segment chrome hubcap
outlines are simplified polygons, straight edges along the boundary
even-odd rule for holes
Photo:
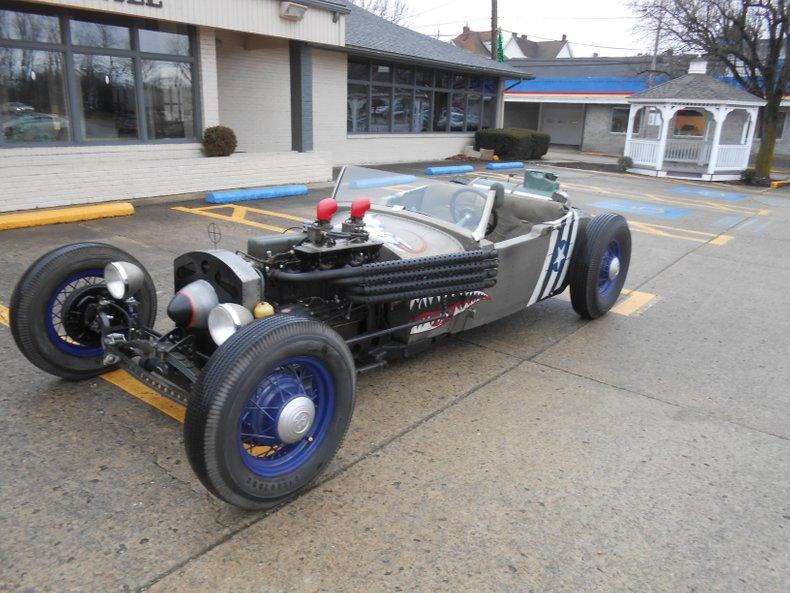
[[[277,433],[282,442],[288,444],[296,443],[303,438],[309,432],[315,418],[315,405],[311,399],[305,396],[301,396],[292,399],[285,404],[280,413],[277,422]]]
[[[615,257],[611,261],[609,265],[608,276],[610,280],[614,280],[619,276],[620,272],[620,262],[619,258]]]

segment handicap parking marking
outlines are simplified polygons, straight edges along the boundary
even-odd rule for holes
[[[746,196],[744,194],[732,192],[710,189],[685,185],[673,187],[669,191],[672,193],[695,197],[699,197],[707,199],[720,200],[728,202],[735,202],[744,200]]]
[[[186,409],[183,405],[177,403],[156,392],[121,369],[105,373],[100,376],[103,380],[119,388],[126,393],[151,406],[179,422],[183,423]],[[6,306],[0,303],[0,325],[8,327],[10,323],[10,309]]]
[[[650,193],[644,193],[634,197],[641,199],[675,205],[685,206],[693,208],[704,208],[724,212],[745,214],[751,216],[765,216],[771,213],[770,209],[764,209],[735,205],[730,203],[690,199],[674,198],[669,198]],[[626,197],[631,197],[622,192],[618,192],[595,186],[570,183],[563,183],[562,185],[569,188],[583,190],[621,198]]]
[[[625,199],[610,199],[593,202],[591,206],[623,213],[671,219],[675,219],[686,218],[695,214],[692,210],[684,208],[676,208],[660,206],[653,204]]]

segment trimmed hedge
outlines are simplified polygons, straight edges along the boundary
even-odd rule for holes
[[[205,129],[202,142],[205,154],[209,157],[215,157],[230,156],[237,149],[237,139],[235,133],[231,128],[224,126],[213,126]]]
[[[548,151],[550,139],[548,134],[538,132],[533,130],[511,128],[509,129],[489,129],[476,132],[475,137],[475,149],[479,150],[482,148],[494,150],[496,155],[505,160],[531,160],[540,159]]]

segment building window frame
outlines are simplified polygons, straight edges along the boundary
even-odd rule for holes
[[[462,71],[452,71],[445,68],[432,68],[408,62],[394,62],[371,59],[350,55],[348,59],[346,73],[347,90],[350,86],[365,86],[367,91],[367,123],[362,131],[351,131],[346,127],[348,136],[359,137],[381,135],[425,135],[429,134],[468,135],[473,134],[475,130],[469,129],[471,119],[477,116],[478,130],[482,129],[486,99],[493,100],[493,105],[497,104],[499,86],[497,77]],[[372,87],[389,87],[389,123],[386,130],[370,131],[370,113],[373,97]],[[412,94],[412,123],[411,130],[407,132],[394,130],[395,91]],[[447,97],[447,107],[448,113],[442,130],[435,129],[436,93],[445,93]],[[459,95],[463,96],[462,100],[465,106],[463,120],[459,130],[451,130],[453,97]],[[429,105],[427,130],[422,130],[423,125],[417,125],[420,114],[416,108],[418,94],[427,95]],[[389,81],[373,80],[374,66],[388,66],[390,74]],[[394,75],[396,69],[412,69],[411,83],[396,82]],[[367,66],[367,78],[351,78],[352,64]],[[470,95],[479,98],[478,114],[470,114],[468,108]],[[423,74],[430,71],[430,85],[419,84],[418,70]],[[466,78],[463,88],[454,88],[455,76]],[[449,77],[449,86],[440,86],[439,81],[441,75]],[[479,79],[479,87],[475,87],[471,84],[474,79]],[[486,85],[486,79],[493,81],[491,85]],[[493,87],[494,90],[487,90],[487,86]],[[349,116],[347,103],[347,123]]]
[[[62,56],[66,107],[69,121],[70,137],[69,141],[23,142],[7,142],[4,134],[0,132],[0,149],[89,146],[129,146],[159,144],[195,144],[202,136],[202,116],[200,64],[198,54],[199,50],[196,27],[176,23],[185,29],[189,39],[189,55],[148,52],[140,51],[140,31],[153,29],[160,24],[173,25],[156,20],[108,13],[101,13],[49,6],[35,6],[10,0],[0,0],[0,9],[31,14],[57,17],[59,21],[60,43],[9,39],[0,38],[0,48],[56,52]],[[95,140],[87,139],[82,129],[82,106],[79,100],[78,77],[75,69],[74,54],[131,58],[134,76],[138,138],[101,139]],[[148,133],[147,108],[142,69],[142,64],[147,60],[184,63],[189,65],[191,73],[192,124],[193,134],[180,138],[150,138]],[[71,19],[92,23],[125,27],[129,29],[130,49],[104,48],[72,44]]]
[[[630,107],[613,106],[611,110],[610,119],[609,133],[615,135],[627,135],[627,125],[630,115]],[[615,111],[625,111],[625,115],[626,127],[623,131],[614,131]]]

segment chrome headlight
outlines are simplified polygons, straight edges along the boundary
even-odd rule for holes
[[[252,312],[240,305],[231,303],[224,303],[215,307],[209,315],[208,322],[208,327],[212,340],[219,346],[221,345],[241,328],[252,322],[254,319]]]
[[[133,263],[118,261],[120,262],[112,262],[106,265],[104,271],[104,280],[107,290],[114,299],[123,300],[130,298],[142,288],[144,281],[144,271]]]

